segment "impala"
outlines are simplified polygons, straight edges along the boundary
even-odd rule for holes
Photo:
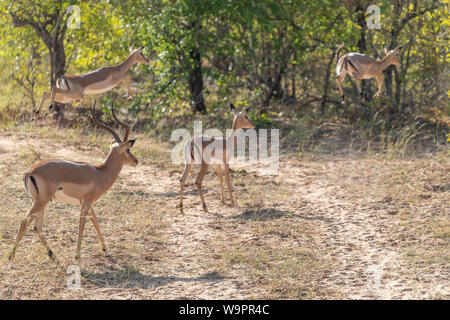
[[[336,71],[337,75],[336,78],[340,94],[343,102],[345,101],[342,86],[341,86],[347,74],[353,76],[356,80],[376,78],[378,86],[378,91],[375,95],[376,98],[380,97],[383,91],[383,86],[384,78],[383,71],[391,65],[400,66],[401,64],[398,54],[401,46],[389,51],[384,47],[385,57],[379,60],[367,55],[353,52],[347,53],[339,57],[340,52],[344,46],[342,43],[338,48],[336,55]],[[361,88],[357,80],[355,82],[357,87],[362,97]]]
[[[81,75],[75,76],[62,76],[56,80],[56,84],[52,87],[51,92],[44,92],[37,109],[36,114],[40,112],[41,108],[46,101],[50,98],[51,104],[49,109],[52,109],[55,101],[62,104],[67,104],[80,99],[87,95],[104,93],[112,89],[122,82],[126,83],[127,89],[127,93],[123,96],[130,100],[134,98],[134,94],[130,87],[130,76],[126,73],[133,65],[139,63],[144,64],[148,64],[148,60],[142,54],[142,47],[131,51],[130,55],[120,64],[115,66],[103,67]]]
[[[196,180],[196,185],[202,204],[204,211],[208,212],[201,188],[203,178],[206,174],[210,164],[214,165],[220,181],[221,197],[222,203],[225,203],[223,184],[223,179],[221,167],[223,165],[231,203],[234,206],[229,173],[229,161],[234,153],[234,147],[237,142],[238,129],[245,129],[254,128],[253,123],[247,118],[248,108],[240,112],[236,111],[234,105],[230,103],[230,109],[234,116],[231,133],[227,138],[219,138],[202,136],[194,137],[187,142],[184,149],[185,167],[180,183],[180,210],[183,214],[183,194],[184,184],[195,162],[201,163],[201,168]],[[218,146],[220,150],[215,149]],[[197,159],[200,161],[195,161]]]
[[[80,205],[81,209],[79,224],[79,229],[76,253],[76,259],[80,260],[80,248],[86,217],[89,216],[96,230],[102,250],[108,255],[107,248],[104,242],[92,204],[96,201],[113,185],[124,165],[135,166],[139,163],[137,159],[130,151],[136,139],[128,140],[130,129],[128,125],[118,120],[112,107],[112,114],[119,126],[125,128],[125,133],[122,141],[119,136],[113,129],[104,124],[97,121],[94,104],[92,111],[92,118],[95,125],[107,131],[113,136],[114,140],[111,144],[109,153],[103,163],[95,166],[89,163],[50,159],[37,163],[24,173],[23,179],[26,191],[33,201],[33,205],[26,218],[22,220],[14,246],[9,256],[9,261],[13,260],[18,246],[28,225],[34,220],[34,229],[45,248],[50,258],[57,261],[42,232],[44,210],[49,201],[54,200],[62,203]]]

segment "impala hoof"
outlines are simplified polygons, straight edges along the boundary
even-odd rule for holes
[[[202,206],[204,211],[207,212],[208,212],[208,211],[207,207],[205,203],[204,202]]]

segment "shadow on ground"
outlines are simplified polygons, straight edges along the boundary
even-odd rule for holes
[[[202,276],[189,278],[187,277],[165,276],[154,276],[143,274],[136,270],[130,269],[130,266],[125,266],[121,269],[111,268],[107,271],[98,273],[85,271],[81,272],[82,277],[91,285],[103,288],[107,287],[120,288],[141,288],[143,289],[160,287],[175,282],[194,282],[217,283],[221,282],[222,280],[218,273],[214,272],[206,274]]]
[[[231,216],[230,218],[235,219],[239,219],[257,221],[261,221],[274,220],[279,219],[284,217],[291,218],[295,218],[309,220],[318,220],[328,222],[331,220],[325,218],[322,216],[304,216],[286,211],[279,210],[272,208],[261,208],[263,209],[251,210],[246,210],[242,213],[238,215]]]
[[[163,193],[152,193],[151,195],[155,197],[179,197],[179,192],[167,192]],[[198,190],[194,189],[192,190],[183,192],[183,195],[198,195]],[[205,194],[209,193],[208,192],[208,189],[206,189],[202,188],[202,192]]]

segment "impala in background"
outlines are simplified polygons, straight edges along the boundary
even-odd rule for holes
[[[130,54],[121,64],[114,66],[103,67],[87,73],[77,76],[62,76],[56,80],[56,84],[51,88],[51,93],[45,92],[42,97],[35,114],[39,113],[44,103],[49,99],[51,100],[50,110],[55,102],[63,104],[67,104],[80,99],[86,95],[99,94],[106,92],[112,89],[122,82],[126,83],[127,91],[123,98],[134,99],[134,95],[130,87],[130,76],[126,73],[132,66],[138,63],[144,64],[148,64],[148,59],[145,58],[142,52],[143,46],[137,49],[132,50]]]
[[[125,128],[125,134],[123,139],[112,129],[106,125],[96,120],[95,103],[92,109],[92,118],[95,125],[109,132],[113,137],[115,141],[111,144],[109,153],[103,163],[94,165],[88,163],[51,159],[42,161],[32,166],[24,175],[24,183],[27,194],[33,199],[33,205],[27,216],[22,222],[13,248],[9,256],[9,261],[13,260],[18,246],[28,225],[35,219],[35,229],[50,258],[57,261],[42,232],[44,210],[49,201],[53,199],[59,202],[68,204],[81,205],[81,209],[76,254],[76,259],[80,261],[80,250],[82,235],[88,214],[95,228],[103,251],[108,255],[106,246],[92,205],[113,185],[124,165],[135,166],[139,163],[137,159],[130,151],[136,139],[128,140],[130,129],[128,125],[118,120],[112,107],[112,113],[115,120],[121,127]]]
[[[194,137],[187,142],[184,149],[185,167],[180,183],[180,210],[183,214],[183,194],[184,184],[191,170],[194,163],[201,163],[201,168],[196,181],[196,185],[202,204],[204,211],[208,212],[201,188],[203,178],[206,174],[210,164],[214,165],[220,181],[221,195],[221,202],[225,203],[222,172],[221,167],[223,165],[231,203],[234,206],[229,173],[229,162],[234,153],[234,147],[236,144],[238,130],[243,129],[249,129],[254,128],[253,123],[249,120],[247,115],[249,108],[239,112],[235,108],[233,104],[230,104],[230,109],[234,116],[231,133],[228,137],[224,138],[201,136]]]
[[[401,64],[398,54],[401,46],[389,51],[385,48],[385,57],[379,60],[364,54],[352,52],[339,56],[340,52],[344,48],[344,44],[342,44],[337,48],[336,59],[336,71],[337,75],[336,78],[342,100],[344,103],[344,93],[342,87],[342,83],[345,79],[347,74],[355,78],[355,82],[361,96],[362,96],[362,91],[358,80],[376,78],[378,86],[378,91],[375,95],[376,98],[380,97],[383,91],[383,86],[384,78],[383,71],[391,65],[400,66]]]

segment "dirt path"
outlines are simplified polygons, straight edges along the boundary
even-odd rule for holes
[[[448,191],[436,192],[425,201],[414,206],[389,197],[389,173],[415,162],[394,164],[375,160],[363,160],[353,157],[307,160],[283,155],[277,176],[260,176],[260,167],[240,167],[233,170],[234,193],[238,206],[221,205],[217,177],[212,171],[206,176],[204,187],[210,214],[204,214],[194,186],[196,171],[192,172],[185,193],[185,215],[178,212],[178,180],[183,167],[165,166],[163,161],[143,161],[138,168],[125,168],[115,185],[95,207],[101,208],[100,223],[113,255],[111,260],[95,253],[97,242],[92,230],[86,232],[82,265],[84,290],[75,292],[65,289],[65,276],[54,276],[44,254],[38,251],[39,243],[30,231],[25,238],[22,250],[30,253],[17,262],[13,269],[2,269],[1,298],[75,298],[214,299],[293,298],[395,299],[449,297],[449,275],[448,252],[429,263],[405,260],[405,250],[414,249],[420,252],[431,248],[448,251],[448,231],[449,208],[442,205]],[[98,150],[81,150],[78,145],[49,144],[41,139],[11,135],[0,137],[0,172],[5,173],[8,157],[25,154],[22,166],[26,167],[31,148],[66,159],[92,160],[92,154],[99,154]],[[46,231],[64,259],[71,261],[74,249],[74,234],[66,230],[76,230],[78,209],[58,206],[48,212]],[[16,218],[29,204],[21,192],[21,172],[11,173],[8,194],[14,194],[17,210],[10,213],[2,202],[2,257],[11,244],[20,220]],[[411,231],[417,221],[409,219],[410,225],[402,224],[399,214],[407,209],[422,213],[417,219],[429,223],[429,217],[443,221],[444,236],[431,237]],[[67,211],[70,215],[54,214],[55,209]],[[428,173],[432,172],[442,164],[431,164]],[[36,290],[29,290],[28,281],[34,281]],[[412,194],[416,198],[423,194],[423,188]],[[36,274],[40,275],[42,282],[36,281]]]
[[[352,159],[335,159],[313,167],[320,167],[322,174],[312,181],[307,178],[312,168],[309,165],[302,169],[295,169],[287,164],[279,177],[283,180],[283,173],[299,183],[298,187],[304,191],[303,198],[312,204],[312,210],[322,213],[323,217],[316,225],[321,231],[319,240],[329,249],[329,255],[337,260],[337,268],[323,281],[326,286],[339,287],[342,297],[354,299],[406,299],[429,298],[443,294],[448,297],[449,273],[449,265],[443,265],[430,274],[423,274],[419,277],[413,277],[414,272],[401,255],[402,228],[398,228],[398,208],[380,205],[387,200],[380,197],[380,187],[375,178],[383,166],[369,163],[364,166]],[[344,187],[346,183],[357,189],[363,190],[363,196],[351,193]],[[439,211],[448,219],[450,213],[448,203]],[[360,185],[355,185],[355,180],[360,180]],[[354,172],[355,167],[360,167]],[[388,202],[393,200],[388,198]]]
[[[242,281],[231,278],[225,278],[218,275],[215,269],[211,268],[209,261],[214,258],[214,253],[210,245],[217,232],[216,223],[220,223],[224,213],[235,214],[241,209],[218,205],[218,199],[211,198],[212,188],[205,188],[210,213],[206,214],[202,211],[198,195],[193,184],[188,184],[185,194],[185,214],[180,214],[178,209],[179,197],[179,177],[182,173],[178,171],[161,170],[158,166],[144,166],[144,170],[153,176],[151,180],[143,179],[137,174],[133,174],[132,180],[152,196],[163,200],[166,212],[165,220],[166,228],[163,235],[164,249],[158,262],[158,276],[164,280],[152,284],[154,290],[152,294],[152,299],[249,299],[259,291],[242,288]],[[195,171],[190,180],[195,179]]]
[[[187,299],[243,299],[250,298],[263,290],[258,290],[241,288],[242,280],[221,278],[213,271],[209,271],[207,261],[212,253],[208,246],[215,233],[214,220],[221,216],[217,211],[217,203],[211,201],[210,210],[213,214],[207,214],[203,212],[196,192],[187,191],[185,196],[189,207],[184,215],[179,214],[177,206],[179,197],[179,171],[162,170],[158,165],[140,164],[139,169],[129,168],[124,169],[118,182],[121,190],[126,190],[126,194],[135,194],[153,199],[145,209],[150,209],[153,203],[161,211],[164,227],[160,239],[162,246],[157,258],[148,258],[158,264],[148,269],[141,265],[129,279],[122,290],[105,288],[102,281],[111,277],[111,273],[117,272],[120,278],[124,263],[114,258],[105,265],[108,272],[97,272],[97,268],[93,268],[94,264],[82,261],[82,269],[93,269],[85,275],[87,282],[84,292],[69,292],[62,295],[66,297],[100,298],[116,298]],[[76,159],[80,161],[99,162],[101,158],[91,158],[87,154],[81,155],[78,148],[59,144],[47,145],[44,141],[32,138],[18,140],[16,135],[8,137],[0,137],[0,147],[3,152],[3,165],[7,163],[7,154],[18,154],[27,150],[46,150],[43,156],[52,154],[54,158],[69,159]],[[100,214],[99,220],[101,225],[110,225],[109,221],[105,221],[104,214]],[[46,214],[47,229],[53,229],[51,223],[49,213]],[[77,216],[77,208],[64,206],[72,212],[73,219]],[[228,209],[237,214],[240,208],[218,208],[229,213]],[[8,231],[11,244],[15,234],[15,228]],[[37,242],[30,230],[27,234],[29,240]],[[205,188],[205,194],[211,193],[211,189]],[[19,179],[15,180],[17,186],[20,190]],[[110,192],[117,192],[116,185]],[[16,264],[13,269],[24,267]],[[74,241],[74,234],[70,241]],[[193,172],[193,178],[197,172]],[[16,224],[20,222],[18,218]]]

